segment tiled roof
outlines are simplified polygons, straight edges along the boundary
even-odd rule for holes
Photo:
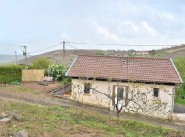
[[[182,80],[179,75],[171,59],[165,58],[155,58],[135,57],[131,57],[109,56],[98,56],[82,55],[78,55],[71,66],[66,74],[67,76],[72,77],[78,77],[97,78],[102,79],[123,80],[128,80],[144,82],[165,83],[182,83]]]

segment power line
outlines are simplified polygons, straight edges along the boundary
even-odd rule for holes
[[[93,53],[88,50],[80,49],[67,43],[65,44],[68,45],[68,46],[73,48],[77,50],[82,50],[87,52],[91,54]]]
[[[77,50],[79,49],[69,44],[68,43],[67,41],[66,45],[68,45],[68,46]]]
[[[95,45],[112,45],[125,46],[179,46],[177,45],[167,45],[163,44],[165,45],[161,45],[147,44],[111,44],[105,43],[103,44],[99,43]]]
[[[66,43],[77,44],[88,44],[90,43],[80,42],[67,42],[66,40]]]
[[[57,46],[63,43],[61,42],[56,44],[55,44],[44,49],[36,50],[28,53],[30,54],[35,53],[49,49]]]

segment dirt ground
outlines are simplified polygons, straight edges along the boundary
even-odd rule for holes
[[[53,82],[48,84],[48,86],[41,85],[36,82],[32,82],[30,83],[26,82],[22,82],[20,85],[8,85],[1,87],[0,88],[0,92],[3,91],[15,92],[16,95],[16,93],[31,94],[44,96],[48,96],[48,92],[49,94],[52,90],[62,86],[59,82]]]

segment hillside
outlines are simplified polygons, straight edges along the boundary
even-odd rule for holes
[[[15,55],[0,55],[0,64],[14,63],[15,63]],[[17,60],[20,60],[24,58],[24,56],[20,55],[18,55],[17,58]]]
[[[81,55],[118,55],[123,56],[123,55],[127,56],[128,55],[127,51],[123,51],[109,50],[87,50],[82,49],[78,50],[66,50],[65,53],[65,59],[63,59],[63,52],[62,50],[58,50],[49,52],[43,54],[32,56],[28,58],[28,62],[29,64],[35,59],[40,57],[44,57],[50,60],[51,62],[56,63],[68,64],[72,63],[73,59],[74,61],[75,56],[80,54]],[[23,59],[19,61],[20,64],[24,64],[25,60]]]
[[[185,55],[185,46],[183,43],[183,45],[171,47],[170,48],[166,48],[159,50],[156,51],[156,54],[158,54],[162,56],[163,57],[173,58],[180,57],[184,57]]]
[[[78,50],[66,50],[65,53],[65,61],[63,58],[63,52],[62,50],[58,50],[45,53],[38,55],[32,56],[28,58],[28,63],[30,63],[35,59],[39,57],[44,57],[48,58],[51,62],[56,63],[70,64],[72,62],[76,55],[80,54],[97,55],[106,55],[123,56],[133,56],[132,53],[135,52],[141,52],[139,51],[132,51],[131,53],[129,49],[129,51],[113,50],[89,50],[82,49]],[[144,56],[153,57],[165,57],[169,58],[184,57],[185,55],[185,45],[182,45],[173,47],[167,48],[165,48],[158,50],[155,51],[155,54],[149,51],[145,51],[149,53],[148,55],[144,55]],[[20,60],[19,62],[20,64],[24,64],[24,60]],[[138,55],[133,55],[136,56],[140,56]]]

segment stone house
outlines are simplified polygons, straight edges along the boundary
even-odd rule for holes
[[[97,105],[106,107],[114,110],[116,105],[121,104],[121,106],[125,106],[122,111],[131,112],[135,112],[164,118],[168,118],[172,115],[173,111],[174,103],[174,98],[176,86],[183,82],[172,60],[167,58],[156,58],[134,57],[98,56],[86,55],[78,55],[74,60],[66,74],[67,76],[72,78],[72,98],[85,103]]]

